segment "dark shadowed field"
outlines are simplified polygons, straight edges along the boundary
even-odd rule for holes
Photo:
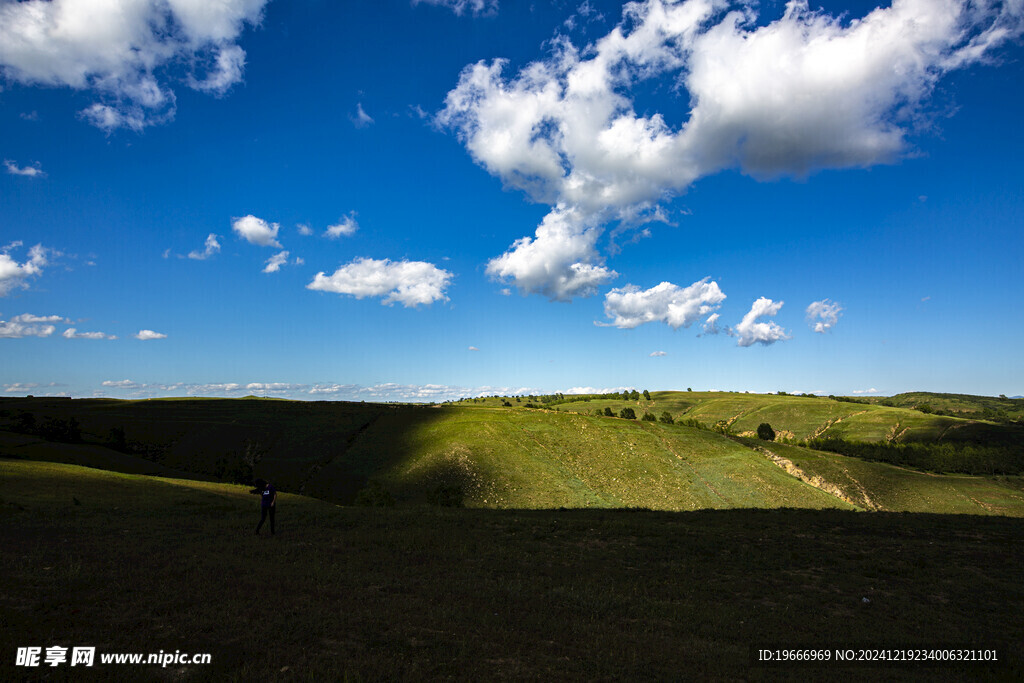
[[[677,513],[628,510],[515,510],[341,507],[294,495],[281,494],[278,535],[253,537],[257,501],[240,486],[153,478],[38,462],[0,461],[0,576],[0,679],[99,678],[181,680],[659,679],[868,678],[932,680],[1017,679],[1024,675],[1021,566],[1024,561],[1024,526],[1013,518],[811,510],[725,510]],[[751,667],[750,648],[761,644],[902,648],[946,643],[999,649],[1000,665]],[[18,646],[94,646],[101,652],[209,652],[213,663],[193,666],[96,665],[90,670],[15,668]]]

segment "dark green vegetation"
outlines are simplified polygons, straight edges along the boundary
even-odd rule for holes
[[[67,462],[129,472],[247,483],[260,475],[284,490],[343,504],[425,503],[483,508],[634,507],[667,510],[750,507],[855,508],[1024,515],[1020,476],[1024,470],[1024,425],[923,413],[919,410],[805,396],[744,394],[721,392],[644,392],[583,396],[560,395],[468,399],[451,405],[429,406],[243,399],[128,400],[0,399],[0,456]],[[838,469],[801,479],[763,452],[763,445],[813,445],[816,457],[839,463],[848,460],[825,450],[859,459],[857,482],[870,500],[889,501],[872,507],[856,496],[836,495],[844,480]],[[882,462],[943,475],[951,473],[980,475],[974,478],[944,476],[956,504],[926,495],[913,500],[932,500],[931,507],[901,507],[910,497],[875,496],[870,486],[882,486],[893,471]],[[761,425],[770,427],[773,440],[754,440]],[[977,485],[993,494],[979,497],[964,491]],[[997,399],[977,398],[977,413]],[[800,460],[804,447],[784,457]],[[976,500],[973,509],[963,509],[962,501]],[[939,406],[944,395],[928,395]],[[957,398],[963,411],[973,404]]]
[[[854,513],[835,510],[730,510],[677,513],[627,510],[463,510],[424,506],[340,507],[300,496],[280,494],[277,537],[253,537],[257,501],[240,486],[119,474],[59,464],[0,460],[0,624],[0,680],[22,679],[27,671],[12,666],[16,646],[94,645],[98,652],[210,652],[214,662],[208,667],[107,666],[93,675],[126,680],[461,680],[754,679],[788,676],[794,679],[1019,680],[1024,674],[1020,607],[1024,600],[1019,568],[1024,560],[1024,527],[1016,520],[996,517]],[[758,669],[748,666],[748,649],[758,643],[907,646],[942,643],[1000,647],[1001,666]],[[63,679],[70,671],[65,668],[31,672]]]

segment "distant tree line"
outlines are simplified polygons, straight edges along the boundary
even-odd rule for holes
[[[81,428],[76,418],[72,417],[65,419],[50,417],[45,418],[41,421],[37,420],[35,413],[23,412],[15,416],[14,422],[11,426],[12,431],[38,436],[46,440],[67,443],[82,443]]]

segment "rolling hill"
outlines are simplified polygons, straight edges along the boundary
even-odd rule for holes
[[[223,481],[247,481],[263,475],[282,489],[348,505],[373,481],[402,502],[427,502],[440,490],[455,490],[466,506],[504,508],[644,508],[664,510],[727,508],[826,507],[1024,515],[1019,476],[942,477],[944,489],[923,473],[908,478],[900,468],[791,446],[786,457],[807,464],[824,487],[793,476],[743,436],[752,434],[760,422],[770,422],[783,440],[828,437],[888,443],[973,443],[980,438],[1006,444],[1019,436],[1019,426],[927,414],[911,409],[799,396],[692,392],[654,392],[649,399],[564,397],[547,408],[525,408],[531,401],[492,397],[439,406],[287,401],[260,399],[199,399],[128,401],[51,399],[0,399],[0,428],[15,429],[31,420],[43,434],[47,425],[75,423],[82,443],[65,443],[8,432],[0,434],[0,455],[90,465],[130,472],[181,475]],[[703,427],[596,416],[607,407],[616,412],[631,406],[639,418],[646,412]],[[887,492],[898,478],[911,492],[893,496]],[[867,497],[843,477],[852,471]],[[706,429],[718,423],[726,434]]]

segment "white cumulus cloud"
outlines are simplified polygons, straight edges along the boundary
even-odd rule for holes
[[[135,130],[173,118],[176,98],[171,86],[182,81],[195,89],[221,95],[241,79],[246,54],[236,42],[246,24],[258,24],[266,0],[59,0],[1,1],[0,6],[0,70],[6,79],[27,85],[60,86],[91,92],[100,100],[81,112],[85,120],[107,131],[124,126]]]
[[[625,329],[651,322],[661,321],[676,329],[680,327],[688,327],[700,317],[714,311],[726,297],[715,281],[705,278],[683,288],[668,282],[663,282],[652,288],[645,290],[633,285],[611,290],[605,297],[605,314],[614,320],[610,323],[596,323],[603,326],[613,326]]]
[[[393,262],[388,259],[379,260],[367,258],[360,258],[339,268],[329,277],[323,272],[318,272],[313,281],[307,285],[308,289],[352,295],[359,299],[366,297],[383,297],[382,303],[388,305],[397,302],[409,307],[449,300],[444,291],[454,275],[429,263],[418,261],[404,261]]]
[[[30,314],[24,314],[12,317],[9,321],[0,320],[0,338],[21,338],[30,336],[45,337],[51,336],[56,329],[54,323],[66,322],[63,317],[54,315],[50,316],[38,316]]]
[[[168,335],[147,329],[142,329],[135,336],[136,339],[141,340],[154,340],[167,338]]]
[[[0,248],[0,297],[5,296],[16,288],[28,288],[27,280],[31,277],[40,275],[44,266],[48,264],[47,255],[50,250],[38,244],[29,249],[27,261],[20,263],[11,256],[9,252],[22,246],[22,242],[14,242]]]
[[[218,240],[218,235],[210,233],[205,241],[203,251],[195,250],[188,254],[188,258],[196,260],[205,260],[220,252],[221,246]]]
[[[812,302],[806,309],[806,316],[809,324],[815,333],[824,333],[834,327],[843,309],[839,304],[825,298],[824,300]]]
[[[555,210],[548,214],[536,231],[535,238],[524,237],[516,241],[506,253],[489,261],[485,272],[497,280],[513,282],[523,294],[539,293],[553,300],[567,301],[576,296],[588,296],[596,292],[597,287],[616,277],[617,273],[604,266],[595,246],[601,232],[598,226],[589,226],[579,218],[579,212]]]
[[[454,131],[475,161],[506,184],[553,208],[533,239],[523,238],[487,267],[492,276],[514,280],[521,290],[563,298],[593,293],[593,286],[575,286],[574,270],[605,269],[594,246],[605,225],[618,221],[620,229],[664,218],[658,207],[700,178],[732,167],[755,177],[802,176],[819,169],[861,167],[895,161],[910,151],[908,137],[922,120],[929,96],[942,75],[986,60],[994,48],[1021,34],[1024,10],[1020,0],[1000,3],[959,0],[897,0],[860,18],[834,17],[792,0],[776,21],[760,22],[754,5],[713,0],[651,0],[626,4],[621,24],[582,51],[564,38],[555,40],[549,55],[509,75],[505,59],[468,64],[435,120]],[[636,106],[636,92],[660,87],[680,92],[678,101],[661,113]],[[540,270],[507,265],[511,256],[528,247],[533,258],[556,266]],[[558,223],[558,242],[544,237]]]
[[[663,351],[655,351],[651,353],[650,352],[649,357],[664,357],[668,355],[667,352]]]
[[[277,241],[278,232],[280,227],[278,223],[270,223],[252,215],[247,215],[243,217],[234,219],[232,223],[232,229],[238,236],[255,245],[282,248],[281,244]]]
[[[334,239],[344,236],[348,237],[354,235],[357,231],[359,227],[355,217],[355,212],[352,212],[343,217],[339,223],[328,227],[324,234],[328,237]]]
[[[770,299],[761,296],[753,304],[751,309],[731,331],[732,336],[737,337],[739,346],[748,347],[755,343],[767,345],[790,338],[783,328],[773,321],[759,322],[758,318],[773,316],[782,308],[784,301],[774,302]]]

